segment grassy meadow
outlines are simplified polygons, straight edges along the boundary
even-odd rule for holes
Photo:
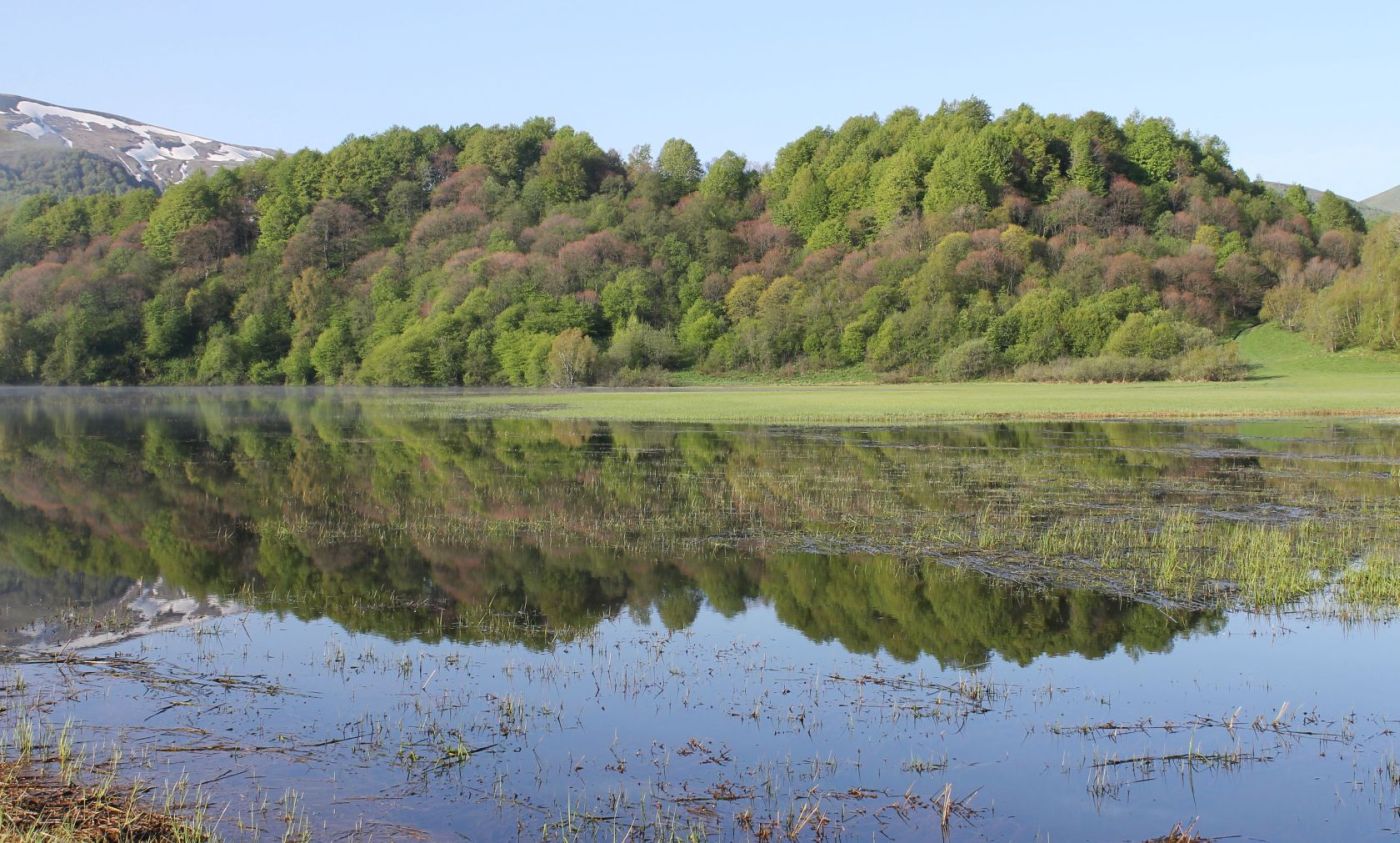
[[[1287,417],[1317,415],[1400,415],[1400,355],[1356,350],[1339,353],[1324,352],[1297,335],[1270,325],[1247,331],[1239,340],[1241,355],[1254,367],[1249,379],[1241,382],[1161,382],[1094,384],[997,382],[886,384],[868,382],[869,373],[862,370],[839,371],[829,381],[765,383],[739,381],[721,384],[699,378],[684,382],[704,385],[659,389],[523,390],[471,397],[465,407],[475,415],[515,414],[556,418],[585,418],[636,421],[853,424],[910,424],[930,421],[1010,418],[1043,419]]]

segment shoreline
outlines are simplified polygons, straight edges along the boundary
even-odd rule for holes
[[[394,387],[172,386],[65,387],[0,386],[0,401],[67,396],[78,402],[95,400],[112,407],[149,398],[167,399],[184,394],[193,402],[226,398],[277,401],[294,398],[379,404],[392,408],[474,417],[527,418],[576,421],[845,426],[997,422],[1132,421],[1220,421],[1343,418],[1388,420],[1400,417],[1400,375],[1282,376],[1251,381],[1204,383],[1049,384],[1007,382],[630,388],[595,387],[569,390]]]

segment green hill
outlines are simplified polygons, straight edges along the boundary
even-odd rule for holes
[[[188,178],[158,195],[148,189],[65,200],[37,196],[0,215],[0,381],[59,383],[651,384],[668,382],[673,371],[818,378],[816,373],[858,371],[893,380],[1004,377],[1099,380],[1215,377],[1234,369],[1219,341],[1254,321],[1272,290],[1289,290],[1288,314],[1301,313],[1313,292],[1354,271],[1364,255],[1388,255],[1353,207],[1335,197],[1282,196],[1233,169],[1218,138],[1179,132],[1169,119],[1041,114],[1026,106],[994,116],[984,102],[967,99],[924,114],[911,108],[813,129],[780,149],[771,167],[757,169],[731,151],[703,166],[691,144],[678,137],[624,156],[599,147],[589,133],[539,117],[519,125],[401,128],[348,140],[326,153],[304,150]],[[1327,340],[1337,347],[1384,334],[1350,331],[1350,315]],[[19,102],[16,113],[51,115],[33,103]]]
[[[1238,340],[1242,357],[1256,368],[1253,373],[1256,377],[1274,377],[1328,375],[1400,375],[1400,354],[1393,352],[1380,352],[1363,349],[1350,349],[1340,352],[1327,352],[1300,335],[1271,324],[1259,326],[1243,333]]]

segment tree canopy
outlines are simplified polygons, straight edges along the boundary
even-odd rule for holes
[[[1365,223],[1343,199],[1273,193],[1230,166],[1223,141],[1182,132],[1161,118],[1043,115],[1025,105],[995,117],[982,101],[965,99],[923,115],[912,108],[813,129],[781,149],[767,168],[729,151],[705,166],[685,139],[667,139],[654,159],[645,145],[624,159],[580,130],[538,117],[517,125],[401,128],[186,180],[159,197],[149,191],[103,192],[60,201],[40,194],[0,211],[0,379],[6,382],[492,384],[540,385],[664,379],[665,369],[794,371],[853,365],[914,376],[985,376],[1082,356],[1171,360],[1207,345],[1263,316],[1316,325],[1330,346],[1393,343],[1394,328],[1350,326],[1359,305],[1327,304],[1336,317],[1299,317],[1334,282],[1385,275],[1392,249],[1365,234]]]

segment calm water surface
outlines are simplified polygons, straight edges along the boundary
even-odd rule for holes
[[[1340,601],[1332,586],[1362,555],[1393,552],[1378,524],[1400,497],[1400,426],[1386,421],[973,424],[901,429],[822,429],[682,426],[473,417],[456,396],[434,393],[329,394],[245,391],[0,392],[0,583],[6,735],[28,725],[50,737],[65,726],[96,764],[120,747],[124,775],[200,793],[228,839],[397,839],[788,839],[1145,840],[1194,821],[1200,834],[1250,840],[1392,840],[1400,823],[1398,632],[1384,608]],[[1258,585],[1165,575],[1199,556],[1226,557],[1281,537],[1311,567],[1312,595],[1261,611]],[[1201,526],[1189,548],[1122,547],[1185,520]],[[945,829],[938,801],[955,800]]]

